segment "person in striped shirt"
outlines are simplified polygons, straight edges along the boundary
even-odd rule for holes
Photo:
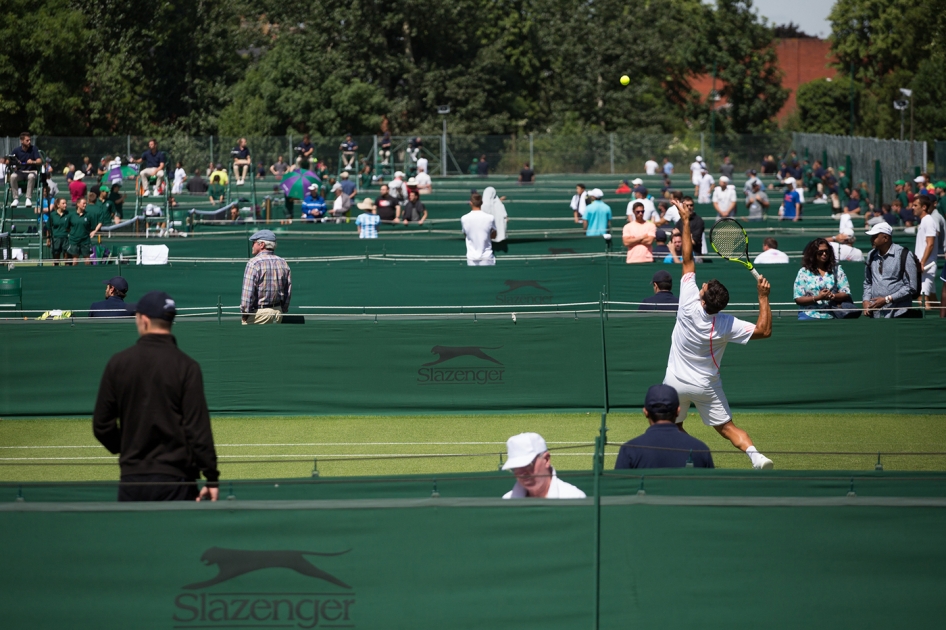
[[[259,324],[280,323],[284,313],[288,312],[291,296],[291,276],[290,269],[286,261],[273,253],[276,246],[276,235],[270,230],[259,230],[251,236],[253,257],[247,263],[244,275],[241,302],[241,311],[243,324]]]
[[[373,200],[369,198],[366,198],[357,204],[358,208],[365,211],[356,218],[356,225],[358,230],[359,238],[363,239],[372,238],[378,238],[378,232],[377,227],[380,222],[380,217],[377,213],[377,209]]]

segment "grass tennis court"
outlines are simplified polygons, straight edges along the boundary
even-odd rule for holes
[[[590,470],[600,415],[594,413],[509,415],[335,416],[314,417],[214,418],[214,430],[223,479],[308,477],[317,458],[320,476],[346,476],[449,473],[496,470],[506,437],[522,431],[538,431],[548,440],[556,467],[563,470]],[[885,470],[942,470],[946,461],[946,434],[940,428],[946,417],[937,415],[853,414],[736,414],[735,421],[750,432],[759,447],[776,461],[776,470],[873,470],[879,452],[941,453],[937,455],[882,455]],[[0,481],[63,481],[118,480],[118,465],[93,437],[90,420],[82,419],[0,420]],[[691,412],[686,429],[709,445],[718,467],[749,469],[748,459],[708,428]],[[643,432],[647,421],[639,414],[617,413],[608,414],[609,444],[606,468],[612,468],[619,444]],[[782,452],[871,453],[862,455],[778,454]]]

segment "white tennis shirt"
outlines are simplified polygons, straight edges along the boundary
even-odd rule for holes
[[[581,490],[573,485],[558,479],[554,468],[552,468],[552,477],[546,499],[579,499],[586,498],[586,494]],[[517,481],[516,482],[513,489],[503,495],[503,499],[518,498],[525,498],[528,496],[525,488]]]
[[[708,387],[719,380],[719,368],[728,342],[746,344],[755,330],[755,325],[721,312],[714,315],[707,314],[702,305],[694,272],[684,274],[681,283],[680,298],[666,373],[673,375],[678,380],[699,387]]]
[[[495,219],[490,215],[481,210],[470,212],[461,217],[462,230],[466,238],[467,259],[476,261],[487,260],[493,258],[490,234],[495,228]]]

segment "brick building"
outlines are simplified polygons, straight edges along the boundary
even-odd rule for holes
[[[783,122],[796,107],[795,93],[798,87],[803,84],[819,78],[833,78],[837,71],[829,65],[835,60],[831,53],[829,41],[816,38],[779,39],[776,48],[779,65],[784,74],[782,83],[784,87],[790,90],[788,98],[777,116],[779,122]],[[712,88],[712,77],[708,75],[700,75],[691,80],[691,86],[706,99]],[[725,104],[725,99],[721,99],[719,105]],[[721,89],[719,82],[716,89]]]

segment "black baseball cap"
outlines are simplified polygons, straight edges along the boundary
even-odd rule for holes
[[[129,288],[127,281],[121,276],[117,276],[103,282],[103,284],[108,285],[113,287],[117,290],[123,293],[127,293]]]
[[[176,315],[176,304],[169,294],[161,291],[153,291],[145,294],[136,304],[135,311],[152,319],[161,319],[172,323]]]
[[[658,270],[653,276],[652,283],[665,282],[672,282],[672,278],[670,274],[665,270]]]
[[[667,414],[676,414],[676,411],[679,406],[679,399],[677,391],[671,386],[663,384],[650,386],[646,394],[644,406],[651,415],[656,414],[666,415]]]

